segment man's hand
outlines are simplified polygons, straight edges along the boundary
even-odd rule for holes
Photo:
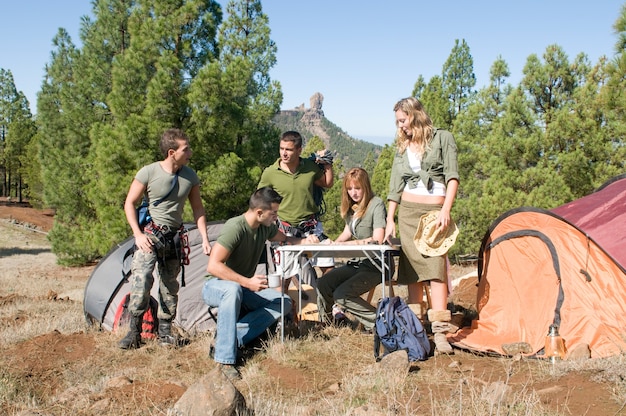
[[[211,250],[211,246],[209,242],[207,241],[202,243],[204,244],[202,245],[203,249],[203,253],[206,255],[210,255]]]
[[[315,244],[320,242],[320,241],[317,235],[311,234],[304,238],[301,244]]]
[[[254,275],[253,277],[249,279],[248,285],[248,289],[249,289],[254,292],[258,292],[269,287],[268,284],[267,277],[264,275]]]
[[[135,245],[142,251],[148,253],[152,251],[153,243],[151,239],[146,235],[142,233],[136,236],[135,237]]]
[[[331,151],[326,149],[322,149],[324,150],[320,150],[315,153],[315,163],[323,165],[327,165],[332,167],[334,157]]]

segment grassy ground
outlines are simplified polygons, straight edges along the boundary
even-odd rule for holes
[[[412,365],[408,373],[389,370],[373,359],[373,339],[349,328],[320,328],[311,323],[301,323],[301,334],[289,336],[284,343],[272,336],[241,367],[243,379],[236,384],[254,415],[603,415],[626,414],[623,408],[626,398],[624,356],[580,362],[562,362],[554,365],[535,359],[484,356],[458,350],[451,356],[435,356]],[[216,366],[208,356],[211,333],[192,338],[190,345],[177,349],[166,349],[150,341],[139,350],[121,351],[115,344],[125,334],[103,332],[87,327],[83,316],[82,293],[92,267],[70,269],[57,266],[44,234],[0,221],[0,348],[0,414],[7,415],[165,415],[187,388]],[[472,270],[453,266],[453,278]],[[398,286],[396,293],[402,295],[404,289]]]

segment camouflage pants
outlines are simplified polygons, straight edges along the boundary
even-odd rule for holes
[[[129,311],[134,316],[142,316],[149,306],[150,292],[154,282],[153,270],[157,267],[159,278],[158,320],[172,320],[176,315],[179,286],[177,279],[180,269],[180,260],[176,255],[176,249],[168,243],[166,246],[152,251],[148,253],[141,250],[136,250],[133,256],[131,268],[131,285],[129,305]],[[159,240],[156,236],[147,234],[155,243]]]

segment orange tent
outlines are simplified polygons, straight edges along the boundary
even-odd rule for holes
[[[537,208],[523,207],[506,212],[491,225],[483,240],[479,254],[477,307],[478,317],[469,328],[463,328],[449,338],[453,345],[464,349],[506,355],[502,345],[524,342],[530,346],[528,353],[541,355],[550,324],[556,324],[569,352],[584,344],[589,346],[592,358],[612,356],[626,351],[626,220],[626,175],[619,175],[591,194],[549,211]]]

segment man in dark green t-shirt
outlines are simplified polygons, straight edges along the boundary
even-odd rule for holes
[[[292,306],[291,299],[277,290],[268,288],[267,276],[256,274],[256,268],[267,241],[281,242],[289,244],[316,243],[320,241],[314,234],[304,238],[288,237],[279,230],[276,222],[282,197],[270,187],[265,187],[254,192],[249,201],[249,208],[244,214],[227,220],[212,250],[207,269],[209,274],[202,291],[203,300],[211,307],[218,307],[218,312],[214,360],[220,364],[223,373],[230,379],[239,379],[239,372],[235,366],[237,358],[237,348],[242,347],[262,334],[265,330],[281,318],[281,310],[286,314],[290,312]],[[281,299],[284,300],[284,308],[281,308]]]

